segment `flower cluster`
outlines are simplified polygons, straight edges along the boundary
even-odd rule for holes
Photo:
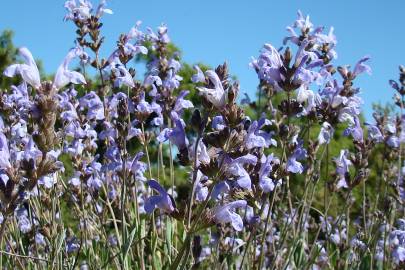
[[[372,73],[365,56],[353,66],[334,67],[337,41],[332,28],[317,27],[299,11],[297,20],[287,28],[288,34],[280,49],[265,43],[258,58],[249,63],[259,77],[258,100],[253,101],[247,96],[238,103],[239,83],[231,75],[226,62],[214,68],[196,64],[192,70],[171,43],[168,27],[163,24],[154,31],[149,28],[143,30],[139,21],[127,33],[120,35],[112,52],[104,59],[99,51],[105,39],[101,35],[103,14],[113,14],[102,0],[95,10],[88,0],[69,0],[64,3],[67,13],[65,20],[73,22],[76,28],[76,45],[68,53],[51,81],[43,80],[31,52],[25,47],[18,49],[23,63],[9,65],[3,72],[3,76],[19,78],[21,84],[0,92],[0,210],[2,216],[0,230],[1,265],[29,268],[34,262],[44,267],[148,269],[218,268],[233,269],[339,269],[354,265],[360,268],[402,268],[405,264],[405,231],[403,216],[405,197],[403,151],[405,136],[404,96],[405,92],[405,69],[401,66],[399,82],[391,80],[397,111],[376,110],[373,123],[364,123],[361,107],[360,89],[355,86],[355,80],[362,73]],[[138,81],[134,63],[145,63],[145,77]],[[69,69],[71,61],[78,64],[77,69]],[[85,73],[92,67],[96,72]]]

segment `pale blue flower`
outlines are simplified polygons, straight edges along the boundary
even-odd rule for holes
[[[37,232],[35,235],[35,243],[40,246],[46,246],[46,241],[44,235],[40,234],[42,233]]]
[[[8,141],[5,135],[1,132],[0,133],[0,169],[6,169],[10,167],[11,167],[10,160],[10,154],[8,145]]]
[[[227,173],[232,176],[236,177],[236,181],[238,185],[242,188],[247,189],[251,189],[251,179],[249,173],[245,170],[244,165],[248,164],[255,165],[257,161],[257,157],[251,154],[249,154],[233,159],[228,157],[226,161],[225,160],[226,169]]]
[[[90,91],[90,92],[85,95],[85,96],[81,97],[79,101],[80,107],[83,110],[87,110],[86,118],[89,120],[102,120],[105,118],[104,113],[104,105],[100,98],[94,91]]]
[[[261,130],[260,130],[263,126],[268,125],[272,124],[271,123],[270,121],[262,117],[259,121],[254,121],[249,127],[247,131],[247,134],[245,138],[245,145],[248,150],[258,147],[263,147],[267,148],[271,145],[277,145],[277,143],[274,139],[270,138],[272,137],[272,133],[268,133]]]
[[[196,185],[195,193],[195,197],[196,201],[200,202],[205,201],[208,195],[208,187],[203,184],[204,181],[208,180],[208,177],[203,174],[199,169],[197,172],[196,181],[195,185]]]
[[[135,84],[132,76],[126,68],[121,62],[118,57],[114,57],[112,61],[110,63],[110,67],[112,72],[115,76],[114,86],[117,87],[122,87],[123,85],[127,86],[131,88],[135,86]]]
[[[320,132],[318,136],[318,141],[320,145],[325,144],[329,144],[332,137],[333,137],[334,129],[328,122],[324,122],[322,125]]]
[[[18,227],[23,234],[28,233],[32,228],[32,224],[29,217],[27,209],[22,206],[16,210],[16,214],[17,222]]]
[[[64,5],[68,12],[69,13],[65,15],[64,20],[76,20],[83,21],[89,18],[90,18],[91,14],[92,6],[91,2],[87,0],[79,0],[79,5],[77,5],[76,0],[67,0]]]
[[[212,124],[211,124],[213,129],[219,131],[223,130],[226,126],[226,124],[222,116],[214,116],[212,120]]]
[[[27,48],[23,47],[19,49],[20,56],[24,59],[25,63],[23,64],[14,64],[7,67],[3,74],[8,77],[13,77],[17,75],[21,75],[24,81],[29,84],[33,87],[37,89],[41,87],[40,77],[38,68],[32,55],[30,51]]]
[[[230,187],[226,181],[222,181],[216,184],[215,183],[213,190],[211,194],[211,198],[214,200],[218,199],[218,198],[221,194],[225,194],[229,192],[230,191]]]
[[[100,18],[103,14],[107,13],[105,14],[113,14],[113,11],[110,9],[104,7],[107,5],[106,0],[101,0],[97,9],[96,14],[95,14],[97,18]]]
[[[349,172],[349,168],[352,164],[350,160],[349,160],[347,156],[349,151],[345,150],[341,150],[340,154],[338,158],[335,158],[336,168],[336,174],[338,175],[338,179],[337,188],[339,188],[343,187],[348,188],[348,184],[346,180],[346,176]]]
[[[53,85],[54,89],[60,89],[65,86],[69,83],[78,84],[86,84],[86,80],[82,74],[76,71],[72,71],[68,69],[68,65],[75,57],[79,57],[83,52],[83,48],[77,47],[70,50],[62,63],[58,68],[54,78]]]
[[[369,138],[373,141],[378,143],[383,141],[384,138],[379,128],[375,125],[373,125],[367,124],[368,134],[368,138]]]
[[[206,70],[205,74],[214,87],[215,88],[197,87],[197,88],[207,99],[209,101],[218,109],[222,109],[225,105],[226,99],[224,90],[221,82],[218,76],[215,71],[211,70]]]
[[[273,191],[273,190],[275,186],[273,179],[269,177],[272,170],[273,164],[278,164],[280,159],[276,158],[273,154],[269,154],[266,158],[264,154],[261,159],[261,165],[259,173],[259,187],[266,193]]]
[[[307,155],[307,151],[303,148],[302,142],[299,142],[296,146],[296,147],[292,155],[288,158],[287,165],[287,171],[300,174],[303,172],[304,168],[302,164],[298,161],[305,159]]]
[[[387,145],[393,148],[398,148],[400,145],[400,141],[398,137],[396,136],[392,135],[387,138],[386,143]]]
[[[344,132],[344,134],[345,136],[352,135],[353,139],[358,142],[363,142],[363,130],[360,124],[360,121],[358,117],[356,115],[354,118],[354,125],[351,126],[347,128]]]
[[[240,215],[235,212],[236,207],[237,208],[242,208],[246,207],[247,203],[245,200],[239,200],[225,204],[224,205],[215,207],[212,211],[213,217],[214,222],[223,224],[230,223],[231,223],[232,227],[237,231],[241,231],[243,228],[243,221]]]
[[[194,106],[190,100],[187,100],[183,99],[189,94],[189,91],[187,90],[182,90],[177,97],[173,110],[180,116],[184,109],[189,109],[194,107]]]
[[[22,157],[24,160],[28,161],[33,160],[34,162],[38,159],[42,157],[42,153],[36,146],[34,141],[32,137],[31,137],[26,145],[25,144],[24,151]]]
[[[205,82],[205,76],[204,74],[198,65],[196,65],[195,64],[194,69],[198,72],[191,77],[192,82],[197,83],[201,83]]]
[[[172,128],[166,128],[158,135],[157,140],[160,142],[164,142],[168,140],[179,148],[180,150],[186,148],[188,144],[188,140],[185,133],[185,125],[184,121],[180,118],[178,117],[177,113],[172,113],[172,119],[174,123],[175,126]]]
[[[353,76],[355,77],[362,73],[367,72],[365,73],[371,74],[371,70],[370,66],[369,66],[364,63],[370,59],[370,57],[369,56],[365,56],[357,62],[353,71]]]
[[[151,214],[154,210],[156,207],[163,211],[167,213],[170,213],[174,211],[175,207],[174,208],[174,203],[172,199],[166,191],[157,181],[152,179],[147,182],[150,187],[158,192],[159,194],[148,197],[145,202],[144,208],[146,212],[146,213]]]
[[[133,173],[135,180],[142,181],[146,181],[146,179],[144,176],[144,174],[147,169],[147,164],[139,160],[144,156],[144,153],[142,152],[138,152],[134,157],[132,161],[131,162],[130,168],[132,173]]]

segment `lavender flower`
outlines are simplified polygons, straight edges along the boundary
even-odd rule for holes
[[[146,212],[146,213],[151,214],[156,207],[167,213],[170,213],[174,211],[175,207],[172,199],[166,191],[157,181],[152,179],[148,181],[148,185],[159,193],[159,195],[154,195],[147,198],[145,202],[144,208]]]
[[[147,29],[148,33],[148,36],[152,41],[159,42],[166,44],[170,42],[170,39],[167,33],[168,31],[167,25],[163,24],[162,25],[158,27],[158,29],[157,36],[153,31],[153,30],[149,28]]]
[[[90,18],[92,14],[91,14],[93,6],[92,5],[90,1],[86,0],[79,0],[79,4],[76,3],[76,0],[67,0],[64,5],[68,12],[65,16],[64,19],[65,20],[81,21],[82,22]],[[109,14],[113,14],[112,10],[107,8],[105,8],[106,4],[106,0],[101,0],[99,5],[96,10],[95,17],[100,18],[104,13]]]
[[[110,67],[112,72],[115,76],[115,80],[114,85],[116,87],[120,87],[123,85],[127,86],[131,88],[135,86],[135,84],[131,74],[129,72],[121,62],[118,57],[115,57],[110,63]]]
[[[245,138],[245,144],[248,150],[252,149],[256,147],[264,147],[268,148],[271,145],[277,146],[277,142],[273,139],[271,137],[272,133],[267,133],[261,130],[260,130],[263,126],[272,124],[271,123],[271,122],[265,118],[261,118],[259,121],[255,121],[249,126],[246,137]]]
[[[213,129],[219,131],[223,130],[224,129],[226,125],[224,120],[222,116],[214,116],[212,120],[212,124],[211,124]]]
[[[7,138],[6,138],[4,134],[0,132],[0,169],[6,169],[10,167],[11,166],[10,161],[10,155]]]
[[[59,67],[54,78],[53,86],[55,89],[59,89],[63,87],[69,83],[80,84],[86,84],[86,81],[83,75],[78,72],[69,70],[68,66],[72,59],[79,56],[83,53],[83,51],[80,47],[76,47],[76,48],[71,49],[65,58],[63,62]]]
[[[83,20],[87,19],[91,16],[90,11],[91,13],[92,6],[91,2],[87,0],[83,0],[79,1],[79,5],[77,5],[76,0],[67,0],[64,5],[68,12],[64,19],[67,20]]]
[[[195,64],[194,69],[198,72],[192,76],[192,82],[197,83],[201,82],[205,82],[205,76],[204,74],[198,65],[196,65]]]
[[[226,102],[225,98],[225,92],[223,88],[222,84],[218,76],[215,71],[211,70],[206,70],[205,74],[214,87],[214,88],[201,87],[197,87],[197,91],[198,89],[207,99],[209,101],[218,109],[220,109],[224,107]]]
[[[168,140],[169,140],[180,149],[184,149],[186,148],[188,144],[188,140],[185,133],[185,125],[184,121],[180,118],[178,117],[177,113],[172,113],[172,119],[175,124],[175,128],[166,128],[161,132],[157,138],[158,142],[164,142]]]
[[[214,186],[211,196],[212,199],[216,200],[221,194],[225,194],[229,192],[230,191],[230,187],[228,183],[225,181],[221,181]]]
[[[354,118],[354,125],[347,128],[344,132],[344,134],[345,136],[352,135],[353,139],[358,142],[363,142],[363,130],[360,124],[359,118],[356,115]]]
[[[368,133],[368,138],[369,138],[373,141],[377,143],[382,142],[384,138],[380,130],[377,126],[368,124],[365,125],[367,125]]]
[[[261,165],[259,173],[259,187],[266,193],[273,191],[275,185],[273,181],[269,176],[272,170],[273,165],[275,164],[279,164],[279,159],[278,159],[272,154],[271,154],[267,156],[267,158],[263,155],[261,159]]]
[[[336,165],[336,174],[338,175],[338,179],[337,188],[339,188],[343,187],[348,188],[348,184],[346,180],[346,176],[349,172],[349,168],[352,164],[350,160],[347,158],[348,152],[347,150],[341,150],[339,157],[335,159]]]
[[[353,76],[355,77],[362,73],[367,72],[365,73],[371,74],[371,69],[369,65],[363,64],[371,58],[367,56],[365,56],[357,62],[353,71]]]
[[[24,59],[25,63],[26,64],[14,64],[7,67],[3,74],[8,77],[13,77],[17,75],[17,74],[21,75],[24,81],[29,84],[33,87],[37,89],[41,86],[39,71],[36,64],[34,59],[31,53],[27,48],[23,47],[19,49],[19,51],[20,56]]]
[[[30,232],[32,228],[32,224],[28,215],[28,211],[23,207],[21,207],[16,210],[16,216],[18,224],[18,227],[23,234]]]
[[[214,222],[223,224],[230,223],[231,223],[232,227],[237,231],[241,231],[243,228],[243,222],[241,216],[237,214],[237,213],[233,211],[237,208],[242,208],[246,207],[247,203],[245,200],[239,200],[225,204],[224,205],[215,207],[212,211],[213,218]]]
[[[332,126],[327,122],[324,122],[322,125],[321,130],[318,136],[318,140],[319,144],[329,144],[331,139],[333,136],[334,130]]]
[[[208,187],[203,184],[202,182],[207,180],[209,178],[202,174],[203,173],[199,170],[197,171],[196,184],[196,191],[195,189],[196,197],[196,201],[202,202],[203,201],[207,198],[208,194]]]
[[[259,77],[274,86],[276,90],[281,90],[280,86],[279,86],[278,82],[286,78],[281,74],[281,69],[283,65],[279,52],[270,44],[265,44],[262,50],[261,54],[257,60],[253,60],[250,65],[259,71]]]
[[[238,185],[242,188],[247,189],[251,189],[251,179],[249,174],[245,169],[243,166],[246,164],[250,164],[255,165],[257,161],[257,157],[253,155],[249,154],[247,154],[247,155],[239,157],[235,159],[229,158],[229,156],[226,162],[226,167],[227,173],[231,175],[236,177],[236,181]]]
[[[135,179],[139,181],[146,181],[146,179],[144,176],[145,170],[146,172],[147,166],[145,162],[140,161],[144,154],[143,152],[140,152],[136,154],[133,159],[130,166],[131,171],[134,175]]]
[[[291,156],[288,158],[287,165],[287,171],[300,174],[302,173],[304,169],[303,165],[299,162],[298,161],[303,159],[307,156],[307,152],[303,147],[302,142],[301,142],[297,144],[295,149]]]
[[[104,105],[100,98],[95,92],[92,91],[81,98],[80,97],[79,104],[79,108],[82,110],[87,110],[87,113],[86,118],[89,120],[102,120],[105,118],[104,113]]]
[[[106,0],[101,0],[97,9],[96,13],[96,17],[100,18],[104,13],[109,14],[113,14],[113,11],[111,9],[105,8],[106,4]]]
[[[194,106],[191,101],[183,99],[189,94],[189,91],[185,90],[182,90],[178,96],[173,109],[178,115],[181,115],[184,109],[189,109],[194,107]]]

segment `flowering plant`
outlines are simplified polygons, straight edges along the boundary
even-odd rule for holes
[[[23,63],[12,64],[3,71],[3,76],[20,78],[20,84],[1,91],[0,103],[0,203],[1,209],[0,244],[1,253],[0,268],[10,268],[151,269],[217,268],[222,269],[374,269],[405,268],[404,171],[402,146],[405,139],[405,117],[403,113],[405,89],[405,68],[401,67],[399,82],[391,80],[397,112],[375,111],[373,123],[364,123],[361,111],[362,100],[354,80],[363,73],[372,73],[365,56],[353,66],[335,66],[337,40],[332,28],[316,27],[300,11],[296,21],[291,25],[280,49],[267,43],[250,65],[259,78],[258,99],[252,102],[248,96],[239,101],[239,83],[231,78],[226,62],[213,69],[197,64],[189,77],[178,53],[173,51],[166,25],[161,25],[156,32],[149,28],[143,31],[140,22],[118,38],[116,49],[105,59],[99,53],[104,40],[101,35],[103,15],[112,13],[103,0],[95,9],[88,0],[67,0],[65,20],[73,22],[77,30],[76,46],[70,50],[56,72],[52,81],[42,80],[35,59],[26,47],[18,49]],[[137,80],[133,62],[146,59],[146,72],[143,80]],[[75,60],[79,68],[68,69]]]

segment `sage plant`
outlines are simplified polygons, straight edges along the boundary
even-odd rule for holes
[[[300,11],[280,47],[267,43],[249,65],[258,77],[258,98],[252,101],[247,95],[241,100],[239,82],[232,77],[226,62],[214,68],[195,64],[192,76],[184,76],[188,67],[170,42],[169,29],[164,23],[155,31],[150,28],[144,30],[140,21],[117,39],[116,46],[109,55],[101,56],[103,16],[114,14],[103,0],[95,8],[89,0],[69,0],[64,3],[67,13],[64,19],[73,23],[76,31],[75,47],[70,50],[51,81],[42,78],[31,52],[25,47],[18,49],[23,63],[12,64],[3,71],[3,76],[19,78],[21,84],[1,90],[0,109],[0,200],[1,210],[0,245],[1,251],[0,268],[5,269],[186,269],[401,269],[405,266],[404,171],[404,123],[405,70],[401,65],[399,81],[388,81],[395,91],[394,102],[398,110],[375,110],[373,122],[365,122],[361,108],[362,101],[356,78],[372,71],[365,56],[353,66],[335,66],[337,40],[332,28],[316,27]],[[136,71],[134,63],[146,63],[143,79]]]

